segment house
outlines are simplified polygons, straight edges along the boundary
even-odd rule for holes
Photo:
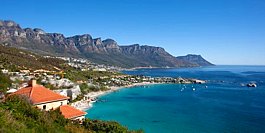
[[[73,107],[68,105],[62,105],[64,106],[60,106],[60,111],[61,111],[63,116],[68,119],[74,120],[78,120],[81,121],[85,118],[86,112],[84,112]]]
[[[83,119],[86,113],[77,109],[74,108],[67,105],[69,97],[64,96],[56,93],[48,89],[41,85],[37,85],[36,80],[30,80],[27,87],[22,88],[11,94],[12,95],[22,95],[27,97],[33,106],[35,106],[40,109],[43,110],[47,111],[52,110],[59,108],[62,115],[64,115],[65,118],[74,120],[78,119],[79,120]]]
[[[30,70],[20,70],[21,73],[30,73]]]
[[[104,72],[108,71],[104,68],[96,68],[94,69],[93,70],[93,71]]]
[[[55,109],[61,106],[62,105],[67,105],[69,97],[63,96],[56,93],[48,89],[41,85],[36,84],[36,80],[30,80],[27,87],[22,88],[12,94],[23,95],[29,98],[32,105],[35,106],[40,109],[48,111],[48,110]]]

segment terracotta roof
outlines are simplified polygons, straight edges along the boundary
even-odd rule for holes
[[[30,86],[20,89],[12,94],[24,95],[27,96],[31,100],[32,104],[36,104],[45,103],[49,102],[63,100],[68,99],[70,98],[56,93],[48,89],[41,85],[37,85],[37,84],[33,86]]]
[[[62,105],[64,106],[60,106],[60,110],[62,114],[65,118],[69,119],[81,116],[86,115],[86,112],[84,112],[73,107],[68,105]]]

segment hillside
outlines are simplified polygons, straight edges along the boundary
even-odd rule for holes
[[[26,133],[30,132],[45,133],[96,133],[94,132],[101,133],[111,132],[116,133],[139,133],[143,131],[131,131],[117,123],[118,122],[109,121],[91,120],[87,119],[80,124],[66,119],[61,115],[59,110],[56,110],[45,112],[33,107],[28,103],[30,102],[24,99],[26,98],[16,96],[12,96],[7,98],[5,102],[0,102],[0,133]]]
[[[89,34],[79,35],[74,36],[70,37],[66,37],[62,34],[58,33],[47,33],[41,29],[35,28],[36,29],[27,28],[23,29],[16,23],[12,21],[0,21],[0,43],[5,45],[19,48],[28,50],[46,55],[57,55],[64,56],[81,57],[86,58],[96,63],[114,65],[128,68],[135,67],[150,67],[148,66],[157,67],[188,67],[197,66],[196,64],[177,59],[173,56],[160,47],[146,46],[141,46],[137,44],[133,45],[125,46],[119,46],[117,42],[112,39],[107,39],[102,41],[101,38],[97,38],[93,39]]]
[[[3,68],[13,70],[13,71],[27,69],[32,70],[43,69],[53,71],[57,71],[61,69],[63,67],[64,61],[59,59],[51,58],[45,58],[36,54],[23,50],[22,50],[15,48],[4,46],[0,45],[0,68]]]
[[[215,65],[206,60],[200,55],[189,54],[185,56],[180,56],[176,57],[177,59],[192,63],[196,64],[194,65],[203,66],[211,66]]]

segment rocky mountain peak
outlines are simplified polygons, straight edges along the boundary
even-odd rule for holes
[[[34,32],[33,29],[29,28],[22,29],[26,32]]]
[[[133,44],[129,46],[136,47],[134,48],[140,47],[140,44]]]
[[[48,33],[48,35],[50,35],[55,38],[65,38],[63,34],[57,33]]]
[[[105,44],[110,44],[117,43],[115,40],[111,39],[108,38],[108,39],[103,40],[102,42]]]
[[[107,40],[103,40],[102,43],[108,54],[109,53],[121,53],[121,49],[117,42],[115,40],[111,39],[105,39]]]
[[[97,63],[103,64],[110,64],[125,67],[144,67],[148,66],[163,67],[168,66],[173,67],[177,67],[194,66],[194,63],[187,63],[178,59],[171,55],[162,48],[160,47],[148,46],[146,45],[142,46],[138,44],[135,44],[127,46],[119,46],[115,40],[111,39],[107,39],[102,41],[101,38],[97,38],[93,39],[91,35],[88,34],[78,35],[66,38],[63,34],[57,33],[47,33],[43,30],[38,28],[33,29],[29,28],[22,29],[18,24],[12,21],[0,21],[0,43],[14,47],[26,49],[35,52],[43,54],[51,54],[61,56],[70,56],[81,57],[86,58]],[[201,59],[197,59],[191,55],[188,55],[185,59],[193,61],[194,59],[202,61]]]
[[[190,57],[197,57],[198,58],[203,56],[200,55],[192,54],[188,54],[185,56]]]
[[[109,48],[114,47],[119,47],[116,41],[112,39],[105,39],[107,40],[103,40],[102,42],[104,46]]]
[[[43,30],[38,28],[36,28],[32,30],[38,34],[45,34],[47,33]]]
[[[13,21],[7,20],[4,21],[0,20],[0,26],[11,27],[19,27],[19,25]]]
[[[94,44],[97,45],[102,45],[102,43],[101,38],[96,38],[94,39],[93,40]]]
[[[199,66],[212,66],[213,64],[204,59],[201,55],[191,54],[189,54],[185,56],[178,56],[177,59],[183,60],[189,62],[191,62],[198,65]]]
[[[92,39],[92,36],[89,34],[84,34],[79,36],[82,38],[85,39]]]
[[[93,43],[93,39],[92,39],[91,35],[87,34],[82,34],[84,35],[78,35],[71,37],[69,37],[66,39],[77,46],[90,45]]]

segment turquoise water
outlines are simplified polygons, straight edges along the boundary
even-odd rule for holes
[[[118,92],[113,93],[100,97],[100,102],[95,103],[93,108],[87,111],[88,113],[87,117],[94,119],[111,120],[117,121],[131,129],[142,129],[148,133],[222,133],[226,132],[253,133],[265,132],[265,66],[216,66],[214,67],[191,68],[183,69],[143,69],[135,71],[127,71],[128,74],[153,76],[190,77],[198,78],[208,80],[208,83],[203,85],[186,85],[185,90],[183,85],[172,84],[154,85],[136,87],[128,89],[123,89]],[[255,81],[259,87],[256,88],[250,88],[240,85]],[[193,92],[192,88],[197,88]]]

